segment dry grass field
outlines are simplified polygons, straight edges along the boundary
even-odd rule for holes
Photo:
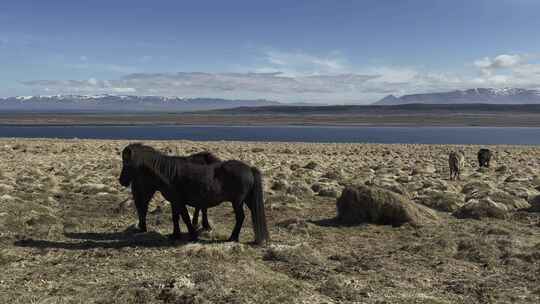
[[[119,152],[128,141],[1,139],[0,147],[0,303],[540,303],[540,213],[534,212],[540,205],[540,147],[490,146],[496,156],[489,169],[477,170],[476,157],[477,146],[268,143],[166,141],[144,143],[182,155],[205,150],[213,151],[222,159],[240,159],[258,167],[263,173],[267,214],[272,241],[267,247],[252,246],[251,218],[247,215],[239,244],[225,242],[234,224],[233,210],[228,202],[208,211],[214,231],[202,233],[199,243],[172,242],[166,237],[172,230],[169,203],[158,196],[153,199],[148,220],[149,232],[136,234],[133,228],[137,221],[129,189],[122,188],[118,182],[121,163]],[[412,202],[425,205],[435,211],[439,221],[420,226],[406,224],[398,227],[370,224],[346,226],[336,221],[336,200],[345,185],[375,185],[399,194]],[[448,181],[448,151],[463,148],[468,159],[461,181]],[[482,208],[496,210],[482,214]]]

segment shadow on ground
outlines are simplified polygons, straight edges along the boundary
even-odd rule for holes
[[[366,225],[365,223],[357,224],[350,224],[344,223],[340,221],[336,218],[329,218],[325,219],[313,220],[309,220],[306,222],[322,227],[342,227],[361,226]]]
[[[150,248],[163,247],[173,247],[190,243],[188,234],[183,234],[179,240],[174,240],[165,235],[160,234],[156,232],[151,232],[132,234],[124,232],[96,233],[98,232],[80,232],[76,233],[66,233],[65,236],[70,239],[79,241],[60,241],[40,240],[29,238],[16,241],[14,245],[20,247],[47,249],[82,250],[99,248],[104,249],[115,249],[135,247],[146,247]],[[204,244],[219,243],[226,242],[221,240],[206,240],[200,239],[196,242]]]

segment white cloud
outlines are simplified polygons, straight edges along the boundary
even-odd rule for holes
[[[341,74],[351,72],[347,67],[346,60],[336,52],[330,54],[325,56],[318,56],[312,55],[302,52],[286,52],[274,50],[269,50],[264,52],[263,60],[264,62],[262,66],[259,66],[254,69],[257,72],[279,71],[285,75],[289,76],[329,74]]]
[[[502,79],[498,77],[493,78],[493,74],[501,70],[506,69],[511,69],[519,66],[525,61],[527,56],[516,54],[511,55],[509,54],[502,54],[493,58],[487,57],[482,58],[474,61],[474,66],[481,69],[480,71],[484,78]]]
[[[477,67],[484,69],[493,69],[510,68],[514,67],[518,65],[522,62],[523,58],[521,55],[513,55],[503,54],[497,56],[492,59],[488,57],[485,57],[474,62]]]
[[[540,87],[540,63],[534,61],[536,56],[525,54],[502,54],[493,58],[485,57],[474,62],[474,64],[479,70],[479,76],[471,80],[472,84],[494,87],[510,87],[531,88],[535,89]]]
[[[505,87],[540,88],[540,64],[534,62],[533,56],[517,54],[482,58],[473,62],[477,74],[452,74],[445,72],[428,71],[412,67],[396,67],[384,66],[361,68],[353,68],[338,52],[323,56],[316,56],[300,52],[282,52],[273,50],[265,52],[259,65],[249,68],[239,68],[237,72],[229,72],[131,73],[117,79],[57,80],[38,80],[21,82],[38,93],[43,91],[60,93],[87,94],[102,93],[152,95],[192,97],[214,97],[238,99],[248,99],[263,98],[289,102],[354,103],[364,103],[375,101],[388,94],[400,95],[427,92],[445,91],[478,87]]]
[[[81,63],[76,63],[64,64],[65,67],[73,69],[91,70],[96,71],[106,71],[120,73],[133,73],[137,71],[137,67],[121,65],[116,64],[100,63],[91,63],[86,60],[81,60]]]
[[[131,93],[135,93],[136,91],[136,89],[135,88],[123,87],[114,87],[112,88],[111,88],[113,92],[118,93],[126,94]]]
[[[143,95],[156,95],[198,97],[253,98],[268,98],[289,101],[298,101],[312,98],[316,101],[328,101],[330,97],[335,97],[336,93],[355,95],[361,90],[362,84],[379,76],[352,74],[302,76],[297,77],[285,76],[279,73],[202,73],[196,72],[188,73],[182,72],[180,73],[160,73],[154,74],[144,73],[130,74],[119,79],[111,80],[97,80],[93,78],[79,81],[73,80],[64,81],[48,80],[26,81],[22,84],[40,89],[51,88],[63,93],[132,93],[136,92]]]

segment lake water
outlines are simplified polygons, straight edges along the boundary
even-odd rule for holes
[[[162,140],[181,139],[201,141],[212,140],[262,141],[321,142],[389,143],[455,144],[517,144],[540,145],[540,128],[475,127],[345,127],[323,126],[159,126],[0,126],[0,137],[41,138],[76,138],[99,139],[124,139],[139,140],[158,139]]]

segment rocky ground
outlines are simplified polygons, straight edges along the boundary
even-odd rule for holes
[[[136,219],[129,190],[121,187],[117,181],[121,166],[119,152],[127,141],[53,140],[2,139],[0,146],[0,303],[540,303],[540,212],[540,151],[539,147],[491,146],[496,155],[490,169],[477,170],[475,146],[260,143],[171,141],[146,143],[173,154],[186,154],[209,149],[223,159],[241,159],[261,169],[265,180],[266,205],[272,242],[266,247],[252,247],[251,222],[248,215],[239,244],[225,243],[234,223],[231,205],[227,203],[208,211],[214,231],[202,233],[199,243],[171,242],[165,236],[171,232],[170,207],[159,195],[152,202],[149,218],[149,233],[133,234]],[[399,226],[372,224],[350,225],[336,219],[336,201],[345,187],[366,185],[406,205],[430,213],[430,220],[406,223]],[[460,181],[448,181],[448,151],[460,148],[466,153],[467,165]]]

